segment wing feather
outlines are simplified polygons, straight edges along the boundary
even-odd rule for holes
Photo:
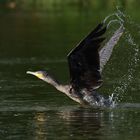
[[[70,72],[71,82],[73,88],[78,89],[85,88],[91,90],[93,90],[100,86],[102,83],[102,81],[100,73],[100,68],[99,55],[98,51],[100,47],[102,42],[103,42],[104,38],[102,38],[102,35],[105,33],[106,29],[102,23],[100,23],[89,35],[76,46],[68,55],[68,60]]]
[[[100,71],[102,72],[103,69],[105,65],[108,61],[111,56],[114,46],[115,46],[122,35],[124,31],[124,27],[122,24],[118,29],[117,31],[116,29],[116,31],[110,39],[106,44],[100,51],[99,53],[100,59]]]

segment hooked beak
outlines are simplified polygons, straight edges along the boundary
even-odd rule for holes
[[[41,73],[28,71],[25,73],[33,75],[37,77],[38,77],[38,78],[43,80],[44,78],[44,77]]]
[[[36,72],[27,71],[26,74],[30,74],[36,76]]]

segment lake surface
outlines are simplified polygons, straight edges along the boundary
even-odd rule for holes
[[[95,140],[140,140],[140,86],[140,64],[139,60],[140,56],[139,49],[140,39],[140,18],[138,4],[135,0],[130,2],[119,1],[115,4],[109,1],[103,2],[97,0],[93,2],[94,1],[87,0],[87,3],[72,0],[62,3],[62,1],[56,2],[52,0],[48,0],[48,3],[42,0],[30,1],[17,1],[1,1],[0,6],[0,63],[0,140],[65,140]],[[119,16],[112,17],[108,20],[118,19],[118,17],[124,20],[125,32],[123,36],[118,43],[114,50],[110,61],[105,68],[103,74],[104,83],[102,87],[99,91],[102,95],[108,96],[112,95],[116,96],[118,105],[114,108],[83,108],[64,95],[57,91],[51,86],[44,82],[30,75],[26,75],[27,70],[47,70],[63,83],[68,83],[69,79],[69,74],[66,56],[73,47],[91,30],[100,22],[113,13]],[[111,24],[106,35],[108,39],[119,26],[117,22]],[[120,5],[120,9],[114,8]]]

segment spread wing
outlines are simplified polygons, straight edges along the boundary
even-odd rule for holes
[[[117,43],[119,39],[122,35],[124,31],[124,27],[122,24],[115,32],[108,42],[106,44],[100,51],[99,53],[100,59],[100,71],[101,73],[105,65],[108,61],[112,53],[114,47]]]
[[[100,37],[105,33],[106,29],[102,23],[101,23],[83,40],[68,54],[68,59],[69,67],[70,71],[71,83],[73,87],[74,88],[78,90],[79,89],[85,88],[89,90],[93,90],[101,86],[102,82],[100,71],[100,67],[99,52],[98,52],[102,42],[105,38]]]

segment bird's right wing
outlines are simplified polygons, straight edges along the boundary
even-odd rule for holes
[[[116,31],[110,39],[106,44],[100,51],[99,53],[100,59],[100,71],[101,73],[105,65],[108,61],[112,53],[114,46],[115,46],[122,35],[124,31],[124,27],[122,24]]]

